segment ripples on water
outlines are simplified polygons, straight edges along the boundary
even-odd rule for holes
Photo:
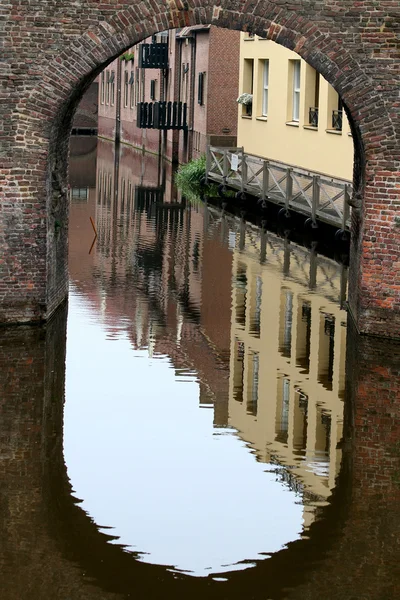
[[[126,163],[121,159],[118,173],[105,145],[100,145],[95,189],[88,189],[83,200],[72,188],[70,249],[71,283],[68,330],[64,449],[69,478],[85,512],[127,551],[136,551],[139,560],[195,576],[210,576],[251,567],[305,535],[319,508],[327,503],[339,469],[343,410],[345,315],[339,306],[345,269],[327,258],[316,259],[314,286],[310,286],[310,252],[295,245],[288,250],[283,241],[270,233],[267,245],[268,260],[260,263],[260,231],[201,204],[192,207],[176,206],[176,193],[170,181],[161,197],[153,181],[142,181],[155,160],[132,153]],[[100,235],[89,255],[92,235],[88,227],[89,215],[94,217]],[[284,276],[281,266],[293,263]]]

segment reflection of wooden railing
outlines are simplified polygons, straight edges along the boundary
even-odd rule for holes
[[[292,210],[310,217],[313,223],[319,220],[344,229],[350,229],[350,210],[349,201],[352,189],[350,182],[315,173],[279,162],[265,159],[244,153],[243,148],[222,148],[207,146],[207,179],[221,183],[255,196],[263,200],[268,200],[281,205],[288,210]]]
[[[314,246],[308,249],[249,223],[225,214],[208,204],[205,210],[205,222],[207,226],[207,231],[211,232],[222,220],[225,228],[229,227],[230,235],[237,239],[241,250],[248,250],[258,257],[259,262],[264,263],[268,261],[269,266],[288,279],[312,290],[316,289],[331,301],[339,303],[343,305],[346,297],[348,269],[344,265],[322,255],[318,254]]]
[[[328,299],[317,285],[313,291],[297,280],[283,277],[274,264],[260,264],[257,250],[247,232],[243,251],[234,250],[231,331],[231,361],[229,407],[230,424],[238,429],[241,436],[255,448],[261,461],[279,463],[288,474],[286,478],[299,488],[322,500],[329,496],[340,466],[341,452],[338,448],[342,433],[344,382],[344,367],[346,331],[345,326],[346,314],[335,302]]]

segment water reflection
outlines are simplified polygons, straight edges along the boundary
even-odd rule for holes
[[[111,174],[111,197],[99,203],[97,191],[89,186],[86,194],[71,192],[71,298],[68,331],[64,448],[63,438],[66,314],[62,309],[46,327],[0,330],[0,530],[2,598],[13,600],[37,598],[118,599],[133,597],[319,599],[324,598],[385,599],[399,597],[398,547],[399,533],[399,346],[361,338],[350,328],[345,358],[345,318],[340,306],[345,276],[339,265],[212,209],[178,207],[167,173],[163,180],[165,206],[155,207],[152,199],[136,200],[135,186],[155,185],[150,172],[159,174],[157,162],[145,164],[133,153],[120,158],[117,180],[111,146],[103,145],[99,151],[96,185],[101,168]],[[128,211],[128,188],[132,184],[128,223],[121,213],[121,176],[126,167],[124,213]],[[89,254],[93,237],[89,216],[96,222],[100,238]]]
[[[340,444],[343,428],[344,365],[346,342],[346,314],[340,306],[343,267],[324,257],[313,257],[295,244],[289,244],[270,232],[264,247],[265,259],[260,265],[261,232],[248,225],[244,235],[242,231],[242,250],[238,250],[238,243],[233,253],[233,282],[232,296],[230,389],[229,422],[257,452],[259,459],[267,463],[273,462],[285,467],[280,469],[281,475],[294,489],[311,495],[319,506],[328,499],[334,486],[341,462]],[[312,504],[305,499],[305,522],[308,526],[313,518]],[[312,287],[308,276],[311,261],[313,270]]]

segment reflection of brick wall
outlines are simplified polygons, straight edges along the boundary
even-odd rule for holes
[[[331,519],[336,519],[335,532],[329,541],[333,546],[327,555],[321,555],[321,562],[307,575],[307,584],[287,595],[288,600],[318,600],[325,598],[332,600],[354,599],[371,600],[389,600],[400,597],[400,571],[398,559],[400,552],[400,346],[356,335],[351,322],[348,328],[348,348],[346,365],[347,377],[347,390],[345,408],[344,459],[345,468],[339,479],[339,485],[348,486],[348,493],[343,496],[338,489],[334,494],[339,505]]]
[[[98,116],[98,82],[94,80],[82,98],[79,104],[73,120],[73,127],[81,128],[97,128]]]

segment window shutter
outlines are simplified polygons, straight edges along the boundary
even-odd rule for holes
[[[199,105],[203,105],[204,99],[204,77],[205,73],[201,72],[200,72],[198,76],[198,103]]]

